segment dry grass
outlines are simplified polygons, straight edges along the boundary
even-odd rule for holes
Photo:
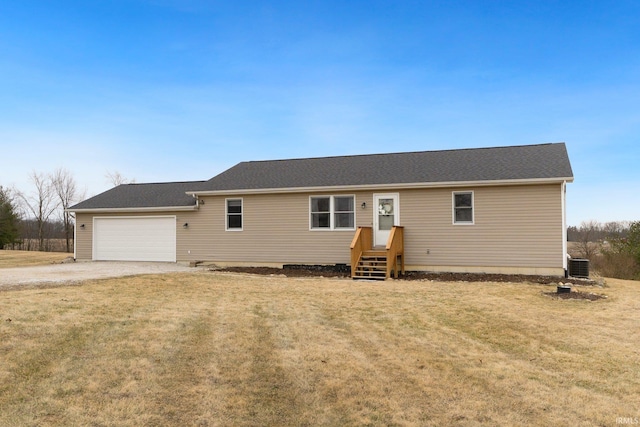
[[[396,281],[377,283],[332,279],[296,279],[223,273],[189,273],[157,276],[143,276],[87,282],[80,286],[0,291],[0,425],[132,425],[221,425],[226,426],[383,425],[432,426],[453,425],[615,425],[619,417],[640,418],[640,296],[637,282],[609,280],[607,288],[594,290],[610,296],[597,302],[557,300],[543,295],[551,287],[525,284],[410,282]]]
[[[61,262],[65,259],[73,256],[73,254],[62,252],[46,252],[28,251],[6,250],[0,250],[0,268],[22,267],[31,266],[52,264]]]

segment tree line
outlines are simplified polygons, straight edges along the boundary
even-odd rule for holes
[[[568,241],[578,242],[586,240],[593,242],[604,241],[619,238],[623,238],[627,236],[632,223],[631,221],[616,221],[601,223],[594,220],[584,221],[578,226],[568,226],[567,233]]]
[[[568,241],[572,243],[570,252],[572,256],[590,260],[594,270],[603,276],[627,279],[640,279],[640,221],[622,221],[602,223],[593,220],[583,222],[577,227],[568,227],[567,234]]]
[[[51,240],[55,239],[64,241],[63,251],[73,252],[73,239],[74,217],[67,209],[86,198],[86,190],[80,190],[74,177],[67,169],[60,168],[51,173],[44,173],[32,172],[29,176],[32,187],[31,191],[25,191],[0,185],[0,249],[18,249],[47,251],[61,249],[51,244]],[[115,186],[136,181],[127,179],[117,171],[104,176]]]

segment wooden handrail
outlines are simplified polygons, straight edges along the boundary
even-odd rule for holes
[[[405,271],[404,268],[404,227],[400,226],[394,226],[391,230],[386,246],[387,267],[386,278],[391,277],[391,271],[393,270],[395,274],[395,278],[398,278],[399,269],[398,262],[398,258],[400,258],[400,267],[403,275]]]
[[[358,227],[350,246],[351,258],[351,276],[354,277],[358,263],[359,263],[363,253],[366,250],[370,250],[372,247],[372,227]]]

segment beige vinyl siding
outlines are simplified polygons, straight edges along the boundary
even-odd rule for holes
[[[356,230],[310,230],[309,193],[292,194],[264,195],[227,195],[223,197],[204,197],[205,204],[201,205],[199,215],[190,231],[198,230],[197,236],[190,238],[188,244],[199,259],[228,263],[284,264],[291,263],[332,264],[349,262],[349,246]],[[225,231],[225,198],[243,198],[243,231]],[[371,196],[348,192],[344,193],[314,193],[314,195],[355,195],[356,225],[371,225],[370,211],[360,209],[361,201],[370,200]]]
[[[405,227],[405,254],[407,269],[507,272],[527,272],[531,274],[563,274],[562,184],[557,184],[456,188],[455,191],[474,191],[474,225],[453,225],[452,189],[394,190],[358,192],[321,192],[313,193],[204,196],[198,211],[153,213],[160,215],[176,215],[177,261],[209,261],[225,264],[284,264],[293,263],[324,264],[349,263],[349,247],[354,234],[353,230],[310,230],[309,196],[355,195],[355,226],[373,226],[373,193],[399,193],[400,224]],[[77,229],[77,259],[92,259],[92,214],[77,214],[77,224],[85,224],[85,230]],[[225,231],[225,200],[229,198],[243,198],[243,231]],[[100,217],[117,214],[95,214]],[[361,209],[362,202],[366,202],[366,209]],[[127,216],[152,214],[122,214]]]
[[[92,246],[93,222],[93,215],[82,213],[76,213],[76,228],[75,243],[76,259],[81,260],[91,260],[93,251]],[[80,226],[84,224],[84,229]]]
[[[474,225],[453,225],[452,189],[399,190],[400,222],[405,228],[405,252],[407,265],[420,269],[433,267],[473,267],[493,271],[503,267],[533,269],[561,274],[563,266],[561,184],[547,185],[485,187],[474,187],[454,190],[474,192]],[[266,195],[228,195],[224,197],[205,197],[195,224],[188,230],[196,235],[188,241],[192,251],[191,258],[227,263],[283,264],[290,263],[330,264],[349,262],[349,247],[354,231],[309,230],[309,196],[354,194],[356,226],[373,226],[373,192],[313,193]],[[225,198],[243,197],[243,232],[225,231]],[[180,246],[186,243],[179,240],[178,257],[182,259]],[[366,202],[366,209],[360,209],[361,202]]]
[[[474,191],[474,225],[452,224],[452,190],[437,190],[405,192],[401,194],[402,223],[405,227],[405,251],[407,264],[418,266],[453,266],[563,269],[563,260],[561,184],[554,185],[482,187],[455,190],[457,191]]]

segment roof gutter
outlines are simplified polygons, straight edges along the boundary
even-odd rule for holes
[[[178,211],[194,211],[198,209],[198,205],[191,206],[180,206],[158,207],[141,207],[119,208],[98,208],[76,209],[71,208],[65,209],[66,212],[85,213],[108,213],[112,212],[115,213],[130,212],[132,213],[139,212],[143,213],[148,212],[165,212],[169,211],[173,212]]]
[[[360,191],[394,189],[434,189],[445,188],[476,187],[502,186],[523,185],[548,184],[559,184],[569,182],[573,182],[574,177],[558,177],[556,178],[520,179],[485,181],[462,181],[427,183],[403,183],[356,185],[347,185],[304,187],[271,188],[257,189],[241,189],[198,191],[189,191],[185,193],[195,197],[200,196],[242,194],[273,194],[314,192],[323,191]]]

